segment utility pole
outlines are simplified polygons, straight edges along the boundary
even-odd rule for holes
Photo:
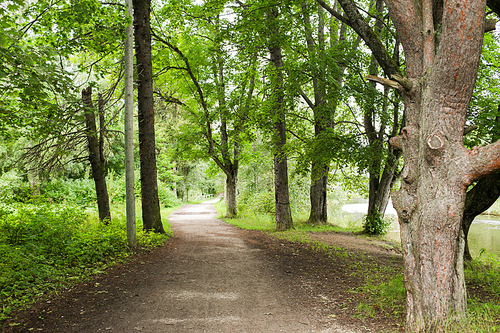
[[[134,145],[133,136],[134,132],[133,128],[133,24],[131,23],[126,28],[125,55],[125,73],[124,78],[125,94],[125,122],[124,126],[125,138],[125,168],[126,190],[126,212],[127,236],[129,247],[136,247],[137,243],[136,228],[135,194],[134,183]],[[132,0],[125,0],[127,11],[127,15],[133,21],[133,9]]]

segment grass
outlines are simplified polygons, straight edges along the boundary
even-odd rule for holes
[[[482,254],[480,257],[465,265],[465,279],[469,291],[468,304],[468,321],[458,326],[449,327],[447,331],[451,333],[457,332],[500,332],[500,259],[490,255]],[[402,270],[370,263],[363,255],[358,255],[350,261],[351,268],[355,270],[357,275],[365,277],[365,284],[355,292],[364,294],[364,299],[356,306],[360,317],[374,317],[378,313],[391,318],[403,327],[406,313],[405,307],[406,297]],[[276,232],[274,218],[269,215],[256,215],[252,216],[243,216],[224,220],[227,222],[243,229],[261,230],[275,237],[295,243],[306,243],[317,251],[325,252],[338,256],[345,256],[343,249],[313,240],[307,232],[322,232],[326,231],[358,233],[362,230],[357,223],[341,221],[335,224],[345,225],[347,228],[331,225],[321,226],[311,225],[304,221],[294,221],[294,230]],[[225,208],[222,201],[215,205],[221,218],[224,214]],[[482,293],[475,293],[479,289]],[[481,296],[471,296],[476,294]]]
[[[0,320],[7,318],[13,310],[24,308],[42,298],[77,282],[87,279],[93,275],[102,274],[106,268],[126,260],[134,253],[134,249],[128,248],[126,232],[126,218],[121,205],[114,205],[115,209],[112,213],[112,219],[107,226],[100,222],[93,211],[84,211],[81,207],[62,204],[20,204],[7,211],[2,211],[0,218],[0,296]],[[167,235],[143,232],[141,220],[137,220],[137,241],[139,249],[146,250],[162,245],[171,234],[170,225],[166,222],[169,213],[179,207],[174,207],[161,210]],[[140,208],[136,212],[140,216]]]

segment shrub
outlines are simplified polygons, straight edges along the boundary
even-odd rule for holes
[[[383,214],[378,212],[375,212],[370,215],[366,215],[364,219],[364,222],[363,227],[366,233],[373,235],[383,235],[387,233],[387,228],[390,226],[391,222],[385,220]]]

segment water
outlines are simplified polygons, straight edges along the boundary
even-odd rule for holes
[[[470,251],[473,257],[478,257],[483,249],[488,253],[500,257],[500,217],[483,216],[481,215],[476,218],[470,228],[468,238]],[[345,204],[342,208],[344,215],[354,217],[361,223],[363,217],[366,213],[368,205],[366,201],[361,202]],[[399,229],[399,225],[397,221],[397,214],[390,201],[386,211],[386,218],[393,219],[386,236],[390,240],[400,241]]]

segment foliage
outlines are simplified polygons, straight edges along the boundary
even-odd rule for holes
[[[81,207],[87,207],[91,205],[96,201],[96,197],[94,181],[91,179],[68,179],[56,178],[43,183],[41,186],[41,193],[48,202],[61,203],[70,203],[77,204]]]
[[[111,265],[124,260],[133,253],[128,248],[126,233],[126,218],[116,213],[108,225],[104,225],[96,218],[92,218],[78,205],[42,204],[24,204],[15,206],[10,212],[3,212],[0,222],[0,266],[2,273],[0,277],[0,302],[2,309],[0,319],[5,318],[15,308],[29,304],[45,294],[86,278],[93,274],[98,274]],[[166,237],[152,233],[144,234],[142,228],[138,227],[138,246],[148,249],[163,244]]]
[[[269,192],[263,192],[253,193],[246,188],[238,197],[238,209],[240,213],[245,214],[245,212],[256,214],[261,214],[274,215],[275,209],[274,194]]]
[[[366,233],[373,235],[385,235],[389,226],[391,225],[391,221],[388,219],[384,219],[384,214],[378,212],[374,212],[370,215],[366,215],[364,218],[364,222],[363,227]]]
[[[161,206],[168,208],[176,206],[180,205],[180,201],[176,196],[170,187],[166,184],[160,181],[158,183],[158,194]]]

